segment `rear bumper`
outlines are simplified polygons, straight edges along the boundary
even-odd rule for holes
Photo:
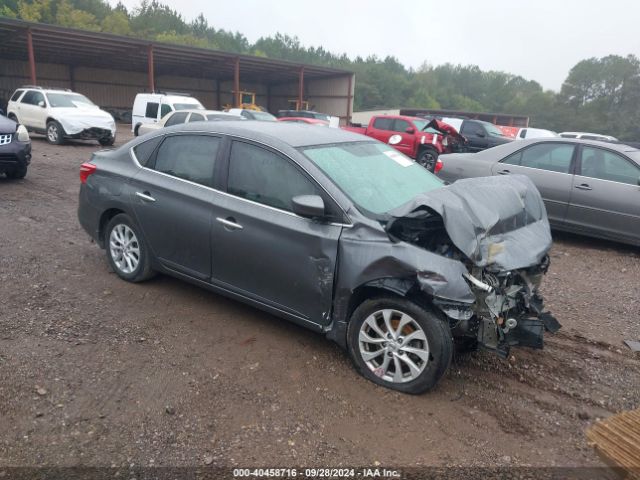
[[[29,165],[31,160],[31,142],[23,142],[13,141],[6,145],[0,146],[0,172],[17,170],[18,169],[23,168]]]

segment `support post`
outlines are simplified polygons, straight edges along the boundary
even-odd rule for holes
[[[150,92],[155,92],[154,64],[154,53],[153,46],[151,43],[148,47],[148,84]]]
[[[71,90],[76,91],[75,74],[75,66],[73,65],[69,65],[69,82]]]
[[[301,67],[299,71],[298,102],[298,110],[303,110],[304,90],[304,67]]]
[[[220,84],[220,80],[218,79],[216,79],[216,101],[217,109],[220,110],[222,109],[221,100]]]
[[[270,112],[271,112],[271,84],[268,84],[267,87],[267,93],[266,91],[267,99],[267,111]]]
[[[348,77],[348,84],[347,105],[347,116],[346,121],[347,125],[349,125],[351,121],[352,111],[351,113],[352,103],[352,88],[353,76],[351,73]]]
[[[235,107],[240,107],[241,102],[240,83],[240,58],[236,56],[234,67],[234,89]]]
[[[27,39],[28,55],[30,71],[30,80],[32,85],[36,85],[37,81],[36,74],[36,69],[34,52],[32,34],[31,28],[27,28]]]

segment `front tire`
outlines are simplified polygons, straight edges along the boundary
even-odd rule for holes
[[[149,250],[140,230],[127,214],[118,214],[110,220],[105,231],[105,247],[108,263],[117,275],[124,280],[135,283],[143,281],[153,277],[155,273],[151,267]]]
[[[430,148],[426,148],[420,152],[419,157],[418,155],[417,163],[426,168],[429,172],[434,173],[436,163],[439,155],[436,149]]]
[[[420,394],[433,388],[446,372],[451,362],[453,351],[453,342],[448,325],[433,312],[403,298],[381,297],[363,302],[354,312],[349,323],[347,337],[349,353],[358,372],[366,378],[379,385],[405,393]]]
[[[115,136],[111,136],[111,137],[102,138],[98,140],[99,144],[102,146],[113,146],[115,142]]]
[[[62,127],[58,121],[52,120],[47,123],[47,127],[46,132],[47,141],[51,144],[60,145],[64,143],[64,131]]]

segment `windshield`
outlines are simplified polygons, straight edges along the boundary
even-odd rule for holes
[[[443,182],[424,168],[396,150],[383,144],[368,142],[358,142],[345,144],[316,146],[302,149],[303,153],[327,175],[354,203],[366,211],[376,214],[384,214],[406,203],[417,195],[442,187]]]
[[[277,121],[276,117],[267,112],[253,111],[249,112],[253,117],[255,120],[266,121]]]
[[[193,109],[202,110],[205,108],[199,103],[174,103],[173,106],[174,110],[178,111],[179,110],[189,110]]]
[[[51,107],[55,108],[59,107],[72,108],[78,108],[84,106],[94,106],[93,102],[84,96],[80,94],[54,93],[47,93],[47,98],[49,103]]]
[[[492,124],[488,122],[482,122],[488,133],[493,136],[505,136],[503,132],[493,124]]]

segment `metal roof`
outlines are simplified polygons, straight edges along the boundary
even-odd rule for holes
[[[240,63],[240,75],[243,81],[255,81],[261,83],[281,83],[298,80],[300,68],[304,67],[304,79],[333,77],[351,75],[351,71],[220,51],[205,48],[177,45],[105,33],[99,33],[1,17],[0,22],[0,58],[20,60],[28,60],[27,29],[31,30],[32,34],[36,64],[41,62],[91,67],[147,72],[148,46],[153,45],[155,75],[178,74],[182,76],[213,78],[222,80],[233,79],[236,58]]]

